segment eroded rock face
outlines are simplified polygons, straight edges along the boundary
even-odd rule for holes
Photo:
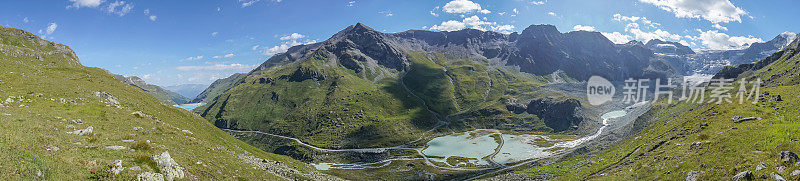
[[[794,163],[798,161],[798,156],[796,153],[789,151],[782,151],[780,154],[781,159],[784,163],[788,163],[790,164]]]
[[[532,101],[527,105],[526,113],[533,114],[544,120],[546,125],[554,130],[554,131],[559,132],[573,129],[580,124],[583,120],[579,113],[581,106],[580,102],[575,99],[568,99],[559,101],[555,100],[540,99]]]
[[[163,175],[165,180],[170,181],[177,179],[181,179],[184,178],[184,174],[183,169],[179,164],[172,159],[168,152],[163,152],[162,154],[156,155],[151,156],[151,159],[156,162],[160,169]]]

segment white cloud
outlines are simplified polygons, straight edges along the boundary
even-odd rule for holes
[[[346,6],[349,7],[355,6],[354,5],[356,1],[349,1]]]
[[[613,16],[614,20],[619,21],[628,21],[635,22],[642,18],[641,17],[633,16],[624,16],[620,14],[614,14]]]
[[[473,1],[467,0],[454,0],[447,3],[443,6],[443,10],[448,13],[468,13],[477,12],[481,13],[486,14],[490,13],[491,11],[483,9],[482,8],[480,4],[472,2]]]
[[[626,35],[619,32],[611,32],[613,33],[602,32],[603,35],[616,44],[622,44],[626,43],[630,41],[632,37],[630,35]]]
[[[65,8],[74,8],[78,9],[82,7],[96,8],[97,7],[105,1],[101,0],[70,0],[68,1],[73,3]]]
[[[291,40],[300,39],[305,37],[306,36],[298,33],[293,33],[291,34],[286,36],[280,37],[280,40]]]
[[[513,12],[516,14],[520,13],[519,12],[515,7],[512,11]]]
[[[180,66],[176,67],[177,70],[184,71],[219,71],[223,70],[232,71],[247,71],[251,70],[257,66],[255,65],[250,65],[235,63],[231,63],[233,64],[217,64],[211,65],[189,66]]]
[[[573,30],[578,31],[595,31],[595,27],[591,26],[577,25],[576,24],[573,28]]]
[[[441,8],[438,6],[435,7],[435,8],[430,11],[429,12],[430,15],[437,17],[440,16],[434,11],[436,11]]]
[[[54,23],[50,23],[46,29],[46,35],[50,35],[51,34],[56,30],[58,26],[57,24],[53,22]]]
[[[252,47],[252,50],[257,50],[258,49],[260,45],[256,45]]]
[[[640,29],[636,28],[632,29],[630,29],[627,31],[633,34],[634,34],[635,39],[639,39],[644,41],[645,42],[646,42],[653,39],[657,39],[671,41],[679,41],[682,37],[681,35],[675,34],[670,33],[670,32],[659,29],[657,29],[654,31],[644,31]]]
[[[28,17],[26,17],[23,19],[23,23],[28,23],[30,21]]]
[[[713,26],[712,24],[712,27],[717,29],[726,31],[729,29],[726,27],[722,26],[718,24],[714,24]]]
[[[531,4],[536,5],[543,5],[547,2],[545,1],[532,1]]]
[[[223,56],[225,58],[231,58],[235,56],[233,53],[230,53]]]
[[[491,26],[492,31],[494,31],[505,34],[509,34],[512,33],[515,26],[511,25],[501,25],[499,26]]]
[[[444,31],[455,31],[463,29],[467,26],[462,22],[454,20],[450,20],[448,21],[443,22],[439,25],[434,25],[430,28],[431,30]]]
[[[106,8],[106,12],[110,13],[111,14],[115,14],[119,16],[123,16],[130,12],[133,8],[134,7],[131,3],[127,3],[124,1],[116,1],[114,2],[109,4]]]
[[[308,44],[312,44],[317,42],[313,40],[306,41],[304,44],[295,40],[291,40],[293,41],[287,41],[282,44],[269,48],[264,47],[265,49],[263,53],[265,55],[273,55],[286,52],[288,49],[294,46]]]
[[[740,36],[731,36],[724,33],[721,33],[716,30],[709,30],[704,32],[700,30],[701,34],[696,38],[702,41],[701,43],[710,49],[718,50],[722,50],[741,49],[748,47],[750,44],[758,42],[763,42],[762,39],[751,36],[744,37]]]
[[[261,0],[239,0],[239,2],[242,2],[241,6],[243,7],[247,7],[253,5],[253,4],[258,2]],[[280,1],[281,0],[277,1],[280,2]]]
[[[389,17],[394,15],[391,10],[383,10],[385,11],[380,11],[377,13],[382,14],[386,16],[390,16]]]
[[[741,22],[741,16],[745,15],[748,13],[742,9],[735,6],[728,0],[639,0],[642,2],[652,4],[664,10],[674,13],[677,18],[701,18],[709,21],[713,23],[718,23],[722,22],[727,23],[732,21]]]
[[[188,61],[195,60],[199,60],[204,58],[204,56],[200,55],[202,56],[188,57],[180,61]]]
[[[547,14],[551,16],[556,16],[558,15],[554,12],[548,12]]]
[[[157,17],[157,16],[151,14],[150,10],[149,9],[145,9],[144,12],[145,15],[150,17],[148,18],[152,21],[156,21]]]
[[[220,33],[216,32],[212,32],[211,35],[213,37],[215,37]]]

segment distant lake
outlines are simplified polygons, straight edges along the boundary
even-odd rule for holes
[[[192,104],[187,104],[173,105],[173,106],[182,108],[183,109],[191,111],[192,110],[196,108],[205,104],[206,103],[194,103]]]

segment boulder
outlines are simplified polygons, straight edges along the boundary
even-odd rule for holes
[[[800,170],[795,170],[790,174],[793,176],[800,176]]]
[[[798,155],[793,152],[789,151],[782,151],[780,154],[781,160],[785,163],[791,164],[797,162],[798,160]]]
[[[126,149],[126,147],[122,146],[106,146],[107,149],[115,150],[117,151]]]
[[[747,171],[741,172],[736,175],[731,179],[734,181],[746,180],[750,180],[754,179],[754,176],[752,172],[748,170]]]
[[[763,118],[759,117],[745,117],[745,118],[734,119],[734,123],[739,123],[747,121],[756,120],[760,120]],[[736,116],[734,116],[734,118],[738,117]]]
[[[756,166],[756,168],[757,171],[760,170],[764,169],[768,167],[769,166],[764,163],[762,163]]]
[[[117,175],[124,170],[124,167],[122,165],[122,161],[120,160],[115,160],[109,164],[110,170],[115,175]]]
[[[181,179],[185,177],[184,176],[183,168],[177,163],[172,159],[168,152],[163,152],[162,154],[156,155],[151,156],[151,159],[155,162],[156,162],[160,169],[163,175],[165,180],[170,181],[177,179]]]
[[[113,104],[113,105],[117,106],[121,103],[117,100],[117,98],[113,96],[112,95],[105,92],[94,92],[94,95],[97,97],[103,98],[106,103]]]
[[[686,177],[686,181],[696,181],[699,176],[699,172],[693,171],[689,171],[691,172],[688,172]]]
[[[773,180],[778,181],[786,181],[783,177],[778,174],[773,172],[773,173],[770,174],[770,176]]]
[[[144,118],[149,116],[145,114],[140,111],[134,111],[136,112],[132,112],[131,115],[132,115],[139,118]]]
[[[137,181],[163,181],[165,180],[163,175],[159,173],[145,172],[137,175]]]
[[[94,127],[91,126],[87,127],[88,128],[73,131],[70,133],[75,134],[81,136],[91,134],[93,132],[93,128]]]

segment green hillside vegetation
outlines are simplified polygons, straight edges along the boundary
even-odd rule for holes
[[[124,84],[102,69],[82,66],[73,52],[68,47],[43,40],[30,33],[0,26],[0,84],[0,158],[4,163],[0,165],[0,177],[9,180],[76,180],[99,179],[134,180],[138,174],[143,172],[166,173],[149,156],[168,152],[173,160],[181,166],[187,180],[275,180],[282,179],[319,180],[328,178],[308,166],[287,157],[264,152],[232,137],[193,113],[164,104],[138,88]],[[115,160],[121,160],[124,170],[117,175],[109,172],[109,164]],[[82,135],[72,134],[90,127],[94,129]]]
[[[755,64],[742,65],[737,68],[726,68],[720,75],[734,76],[729,78],[743,78],[749,81],[753,81],[760,77],[766,84],[757,92],[762,98],[757,104],[751,104],[752,99],[740,105],[736,96],[739,84],[734,84],[735,89],[730,91],[733,97],[731,103],[709,103],[699,104],[685,101],[668,104],[665,100],[655,103],[652,109],[636,121],[643,124],[650,123],[641,132],[602,151],[549,165],[531,168],[519,173],[548,178],[556,178],[560,180],[583,180],[587,179],[610,180],[684,180],[690,172],[698,172],[698,180],[730,180],[734,176],[745,171],[752,171],[755,177],[776,173],[790,180],[800,179],[790,174],[795,170],[800,170],[797,162],[782,162],[780,152],[787,151],[800,152],[800,123],[798,119],[800,115],[800,94],[796,91],[800,58],[797,54],[798,50],[798,42],[794,42],[789,48],[775,54],[771,57]],[[742,74],[728,74],[727,71],[760,65],[766,65],[759,69],[738,71]],[[747,117],[758,117],[762,118],[737,123],[733,121]],[[708,101],[711,89],[707,88],[705,95]],[[756,169],[762,163],[767,166],[762,169]],[[775,99],[776,94],[780,96],[782,101]],[[748,85],[746,90],[750,91],[753,87]]]
[[[247,74],[241,73],[236,73],[224,79],[219,79],[214,82],[202,92],[193,99],[190,103],[205,103],[213,101],[217,97],[223,93],[239,83],[242,79],[246,77]]]
[[[526,76],[499,68],[489,68],[486,61],[452,57],[446,54],[408,51],[409,64],[406,71],[400,72],[380,67],[353,70],[342,64],[341,57],[339,64],[332,65],[329,53],[320,48],[304,58],[288,64],[252,72],[243,81],[220,96],[213,102],[195,109],[219,127],[232,129],[255,130],[294,137],[317,146],[329,148],[370,148],[402,145],[417,140],[422,136],[433,136],[424,132],[449,121],[448,130],[466,130],[478,128],[504,128],[530,132],[551,131],[534,115],[517,115],[507,111],[503,101],[514,96],[522,101],[538,98],[536,93],[528,94],[522,92],[537,91],[546,79],[542,77]],[[262,149],[275,150],[276,144]],[[564,94],[550,93],[557,97]],[[250,143],[256,145],[264,145],[260,143]]]

